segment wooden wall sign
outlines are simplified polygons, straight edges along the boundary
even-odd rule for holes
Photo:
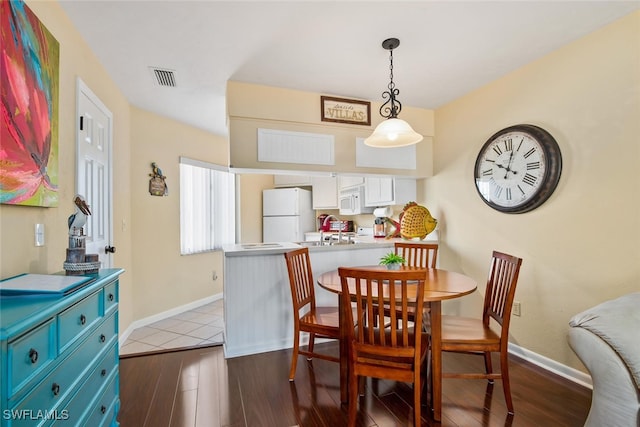
[[[328,122],[346,123],[351,124],[365,125],[369,126],[371,123],[370,108],[371,102],[324,96],[321,96],[321,120]]]

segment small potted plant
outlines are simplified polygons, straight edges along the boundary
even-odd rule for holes
[[[399,270],[401,265],[405,264],[406,260],[402,256],[398,255],[393,252],[390,252],[380,259],[379,265],[386,265],[387,269],[392,270]]]

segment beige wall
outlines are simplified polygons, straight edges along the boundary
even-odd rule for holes
[[[227,139],[131,107],[56,2],[28,1],[28,5],[60,43],[60,93],[59,170],[60,203],[58,208],[46,208],[0,205],[0,277],[4,278],[25,272],[47,274],[61,271],[68,243],[66,220],[74,210],[72,199],[75,193],[75,171],[76,75],[83,80],[113,114],[113,201],[114,245],[117,249],[113,266],[126,269],[120,280],[120,331],[126,330],[133,321],[218,293],[222,292],[222,254],[217,252],[182,257],[179,253],[179,184],[178,161],[180,155],[220,164],[227,164],[229,153]],[[170,197],[154,197],[147,193],[151,161],[156,161],[168,177]],[[46,245],[42,248],[33,245],[35,223],[45,224]],[[211,275],[215,269],[219,278],[214,282]]]
[[[241,174],[239,180],[240,192],[241,192],[239,204],[240,208],[240,226],[241,234],[238,241],[241,243],[262,242],[262,190],[267,189],[274,188],[273,175],[255,174]]]
[[[113,192],[114,202],[113,206],[114,224],[119,224],[123,220],[130,223],[131,213],[129,186],[130,180],[130,127],[129,104],[77,32],[57,2],[26,1],[29,6],[60,44],[59,151],[59,207],[46,208],[0,205],[0,277],[4,278],[25,272],[47,274],[62,271],[68,244],[67,218],[74,210],[72,198],[75,194],[75,171],[76,77],[80,77],[113,114],[113,147],[114,161]],[[115,226],[113,244],[118,248],[114,258],[114,265],[127,270],[121,278],[121,299],[120,322],[125,326],[133,320],[132,278],[133,268],[131,257],[132,242],[130,233]],[[45,247],[34,247],[34,227],[35,223],[43,223],[45,227]]]
[[[432,143],[434,128],[433,111],[408,107],[404,107],[399,117],[411,123],[415,131],[425,136],[424,140],[417,146],[417,169],[411,170],[355,167],[356,138],[369,136],[375,127],[382,119],[378,112],[380,102],[371,102],[371,126],[330,123],[321,121],[320,94],[230,81],[227,86],[227,99],[231,147],[230,157],[233,168],[296,170],[323,172],[371,173],[403,175],[422,177],[431,176],[433,161]],[[257,130],[260,128],[323,134],[332,134],[335,138],[335,165],[330,166],[314,165],[296,165],[287,163],[261,162],[257,161]]]
[[[134,282],[135,319],[141,319],[222,292],[223,274],[223,257],[220,251],[184,256],[180,256],[180,204],[179,157],[183,156],[216,164],[226,165],[228,160],[228,143],[226,139],[155,114],[131,107],[132,125],[132,171],[131,188],[133,203],[133,220],[131,224],[131,231],[135,244],[133,254],[133,263],[136,267]],[[166,177],[169,193],[167,197],[151,196],[148,191],[150,166],[155,161]],[[213,271],[217,273],[218,279],[213,281]]]
[[[472,275],[483,283],[492,249],[506,251],[522,257],[523,263],[516,297],[522,304],[522,317],[514,317],[511,332],[514,343],[564,364],[581,369],[581,365],[568,346],[566,339],[569,317],[589,307],[640,288],[640,143],[640,13],[635,13],[554,52],[436,111],[436,126],[434,176],[425,182],[425,201],[440,222],[443,265]],[[520,215],[506,215],[490,209],[477,196],[473,180],[474,161],[483,143],[498,129],[517,123],[533,123],[546,129],[558,140],[563,156],[563,170],[559,185],[549,200],[537,210]],[[446,309],[471,315],[480,312],[482,291],[464,301],[448,303]]]

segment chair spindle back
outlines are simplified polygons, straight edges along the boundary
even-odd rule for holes
[[[288,270],[289,280],[294,308],[296,314],[305,306],[310,305],[310,309],[315,308],[315,296],[313,276],[307,247],[296,250],[290,251],[284,254]]]
[[[347,309],[350,340],[356,358],[400,357],[409,358],[420,355],[420,338],[416,342],[414,324],[421,325],[425,277],[424,270],[403,270],[402,271],[355,269],[340,267],[339,271],[342,287],[343,304],[355,304],[356,319]],[[410,319],[408,313],[409,307],[415,307],[415,319]],[[417,332],[419,337],[421,330],[419,326]],[[353,291],[350,295],[350,283]]]
[[[514,256],[494,251],[492,257],[491,265],[488,276],[485,295],[483,319],[484,324],[488,326],[491,318],[492,318],[502,326],[502,330],[508,332],[508,330],[519,271],[522,259]]]
[[[407,262],[406,266],[410,266],[422,268],[436,268],[437,255],[438,249],[438,244],[431,244],[400,242],[396,242],[394,246],[395,253],[403,257]]]

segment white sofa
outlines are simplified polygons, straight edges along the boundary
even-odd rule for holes
[[[587,368],[592,378],[593,388],[591,407],[585,426],[592,427],[640,427],[640,292],[630,294],[605,302],[576,315],[570,320],[569,341],[571,347]]]

